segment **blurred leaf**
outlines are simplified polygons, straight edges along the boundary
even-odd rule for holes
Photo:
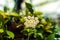
[[[0,15],[4,16],[3,17],[3,18],[7,18],[7,16],[6,12],[0,10]]]
[[[0,15],[0,22],[3,22],[4,20],[2,15]]]
[[[7,12],[8,9],[5,5],[4,8],[4,12]]]
[[[45,5],[49,2],[48,1],[40,3],[40,7],[41,6]]]
[[[34,38],[38,37],[37,36],[37,30],[34,28],[33,34],[34,32]]]
[[[14,33],[10,31],[6,31],[7,35],[11,38],[13,39],[14,37]]]
[[[37,33],[37,35],[39,35],[42,39],[43,37],[42,33]]]
[[[2,9],[1,11],[0,9],[0,14],[3,13]]]
[[[54,40],[55,36],[56,35],[52,34],[48,36],[47,39],[48,40]]]
[[[36,26],[38,27],[36,28],[40,28],[45,26],[41,24]]]
[[[42,19],[41,22],[41,24],[46,25],[47,23],[45,19]]]
[[[19,21],[24,22],[24,18],[23,17],[19,19],[21,20]]]
[[[15,12],[12,12],[7,15],[14,16],[19,16],[19,14]]]
[[[33,9],[31,4],[27,3],[24,4],[26,4],[26,8],[32,13],[33,13]]]
[[[38,17],[40,19],[44,18],[43,17],[43,13],[38,11],[39,12],[34,12],[34,15]]]
[[[10,20],[8,19],[4,21],[4,25],[5,24]]]
[[[37,15],[38,18],[41,19],[43,18],[43,15]]]
[[[0,33],[3,33],[5,31],[2,29],[0,29]]]
[[[54,33],[50,30],[47,30],[47,32],[52,33]]]
[[[45,20],[49,23],[52,21],[51,18],[46,18]]]
[[[60,32],[60,26],[56,26],[56,31],[59,32]]]
[[[44,13],[37,11],[39,12],[35,12],[34,15],[42,15]]]
[[[28,35],[29,33],[29,35],[33,34],[35,30],[34,30],[30,28],[31,29],[28,28],[26,29],[25,29],[21,31],[24,35]]]

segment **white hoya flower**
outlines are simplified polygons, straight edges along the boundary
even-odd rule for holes
[[[30,16],[26,17],[24,17],[25,23],[24,24],[27,28],[30,27],[35,28],[35,27],[39,22],[38,17]]]

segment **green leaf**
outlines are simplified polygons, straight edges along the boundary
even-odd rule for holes
[[[47,32],[52,33],[54,32],[50,30],[46,30],[48,31]]]
[[[12,12],[7,15],[14,16],[19,16],[19,14],[15,12]]]
[[[33,9],[31,4],[27,3],[24,4],[26,4],[26,8],[32,13],[33,13]]]
[[[54,40],[55,36],[55,34],[52,34],[48,36],[47,39],[48,40]]]
[[[54,29],[58,32],[60,32],[60,26],[56,26],[55,28],[57,29]]]
[[[3,11],[0,10],[0,22],[4,21],[3,20],[3,15],[2,17]]]
[[[0,29],[0,33],[3,33],[5,31],[2,29]]]
[[[10,9],[5,6],[4,7],[4,11],[6,12],[8,12],[6,11]]]
[[[39,35],[42,39],[43,37],[42,33],[37,33],[37,35]]]
[[[6,31],[7,35],[11,38],[14,39],[14,33],[10,31]]]
[[[35,15],[43,15],[43,13],[38,11],[33,14]]]
[[[3,22],[4,20],[2,15],[0,15],[0,22]]]

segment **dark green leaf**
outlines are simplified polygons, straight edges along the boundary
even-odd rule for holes
[[[47,39],[48,40],[54,40],[55,36],[56,35],[52,34],[48,36]]]
[[[2,15],[0,15],[0,22],[3,22],[4,20]]]
[[[9,10],[5,5],[4,7],[4,11],[7,12],[7,10]]]
[[[33,13],[33,9],[31,4],[27,3],[24,4],[26,4],[26,8],[32,13]]]

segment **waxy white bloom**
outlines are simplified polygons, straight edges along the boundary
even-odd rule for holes
[[[30,16],[26,17],[24,17],[25,23],[24,24],[27,28],[30,27],[35,28],[38,23],[39,23],[38,17]]]

